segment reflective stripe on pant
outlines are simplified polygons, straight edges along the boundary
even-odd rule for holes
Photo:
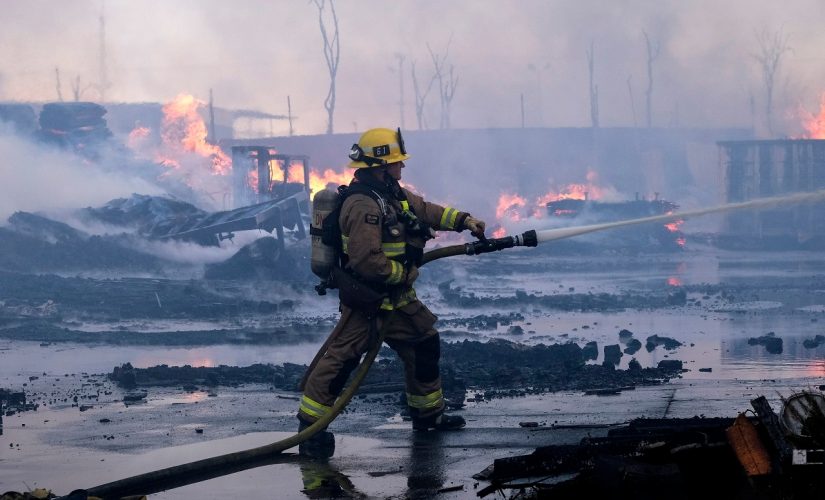
[[[437,318],[419,300],[398,309],[385,333],[385,342],[398,353],[404,364],[407,397],[410,406],[418,410],[418,415],[424,417],[442,412],[444,405],[441,389],[441,379],[438,372],[438,362],[440,353],[438,332],[433,327]],[[334,337],[306,380],[298,416],[307,421],[314,421],[333,405],[349,376],[370,346],[370,342],[390,313],[383,312],[379,314],[375,324],[376,331],[370,334],[370,321],[361,312],[345,309],[332,334]]]

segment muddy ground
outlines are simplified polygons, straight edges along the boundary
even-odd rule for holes
[[[542,444],[574,441],[636,416],[732,416],[747,409],[749,399],[763,393],[777,403],[779,394],[825,383],[823,329],[825,318],[825,258],[815,253],[740,254],[699,247],[680,254],[555,256],[550,252],[504,254],[434,263],[423,270],[419,294],[441,319],[444,385],[454,411],[468,419],[468,429],[433,443],[411,433],[401,404],[402,382],[399,364],[390,350],[383,350],[360,395],[332,426],[338,437],[336,457],[321,473],[368,497],[428,497],[448,487],[461,489],[441,494],[461,499],[479,485],[471,476],[500,456],[522,453]],[[334,299],[314,296],[310,283],[175,279],[167,276],[107,278],[1,272],[0,281],[0,387],[25,395],[26,402],[38,407],[4,416],[4,432],[0,439],[0,490],[22,490],[24,483],[49,487],[60,493],[218,452],[276,440],[295,430],[296,382],[336,319]],[[291,488],[284,498],[305,497],[307,463],[266,466],[269,473],[250,472],[152,496],[163,499],[238,488],[238,477],[268,485],[271,477]]]

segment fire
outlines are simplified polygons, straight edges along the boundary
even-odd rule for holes
[[[824,92],[820,99],[820,108],[818,114],[814,115],[804,109],[800,109],[800,113],[803,121],[802,125],[806,132],[803,136],[803,138],[810,139],[825,139],[825,94]]]
[[[684,223],[684,219],[678,219],[671,222],[663,225],[667,230],[672,233],[676,233],[680,231],[680,226]],[[682,236],[678,236],[675,240],[676,244],[681,247],[684,247],[686,243],[686,239]]]
[[[522,219],[522,215],[518,211],[526,206],[526,200],[518,195],[505,193],[500,195],[496,209],[496,218],[499,220],[506,216],[513,221],[517,221]]]
[[[542,196],[537,199],[536,204],[543,207],[549,202],[558,201],[564,199],[572,199],[583,200],[591,198],[591,190],[592,186],[581,184],[569,184],[560,192],[555,192],[551,191]]]
[[[675,232],[679,231],[680,227],[684,222],[684,220],[680,219],[678,219],[666,224],[664,224],[664,227],[670,232]]]
[[[148,127],[145,127],[138,125],[130,132],[128,138],[127,143],[130,149],[134,150],[141,149],[143,145],[149,136],[151,131]]]
[[[492,236],[495,238],[501,238],[506,236],[506,231],[504,227],[500,227],[493,231]]]
[[[670,286],[676,287],[678,286],[682,286],[682,280],[677,277],[669,277],[667,280],[667,284]]]
[[[217,146],[206,142],[207,134],[207,127],[197,111],[205,103],[188,94],[179,94],[174,100],[164,105],[162,109],[164,115],[161,127],[161,136],[165,146],[175,150],[195,153],[200,156],[210,158],[212,163],[212,173],[219,175],[228,175],[231,169],[231,159]]]
[[[317,192],[327,188],[328,184],[341,185],[349,184],[353,177],[354,171],[350,170],[339,173],[331,169],[325,169],[322,173],[315,170],[310,170],[309,177],[310,197]],[[300,179],[304,179],[302,171]],[[292,175],[290,171],[290,176]]]
[[[567,199],[583,200],[592,199],[600,199],[612,192],[611,188],[604,188],[597,185],[598,179],[598,173],[589,170],[586,176],[586,183],[570,183],[558,190],[552,190],[536,198],[532,203],[528,204],[527,199],[518,194],[504,193],[499,196],[496,208],[496,219],[501,221],[505,218],[512,221],[520,221],[529,218],[543,218],[547,213],[547,203]],[[562,211],[558,211],[555,215],[567,215]],[[505,230],[501,228],[502,235]]]
[[[247,175],[247,184],[253,192],[258,192],[258,171],[252,168]]]

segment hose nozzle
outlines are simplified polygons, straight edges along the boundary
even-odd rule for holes
[[[466,255],[476,255],[484,253],[488,253],[518,246],[523,246],[534,247],[538,245],[537,235],[535,230],[529,230],[520,235],[508,236],[501,238],[491,238],[464,244]]]

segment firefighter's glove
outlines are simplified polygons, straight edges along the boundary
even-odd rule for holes
[[[475,218],[471,216],[467,216],[464,222],[464,228],[468,229],[476,238],[481,239],[484,237],[484,232],[487,224],[483,221]]]
[[[419,274],[418,268],[415,266],[411,266],[407,273],[406,278],[404,283],[406,287],[411,287],[417,278],[418,278]]]
[[[415,281],[419,276],[419,272],[417,267],[412,265],[407,272],[406,278],[404,284],[407,286],[412,286]]]

